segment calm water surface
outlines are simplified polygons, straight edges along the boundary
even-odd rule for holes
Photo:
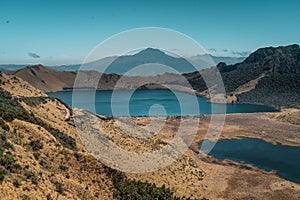
[[[222,140],[218,141],[210,153],[208,154],[214,157],[221,160],[227,159],[254,165],[261,169],[268,171],[274,170],[278,172],[276,173],[288,180],[295,182],[300,183],[300,147],[287,146],[279,144],[275,145],[272,144],[259,139],[249,138],[242,138],[242,139]],[[202,143],[198,144],[201,146]],[[206,140],[205,142],[210,142]]]
[[[275,111],[275,109],[267,106],[247,104],[231,104],[227,105],[207,103],[207,99],[189,94],[180,92],[173,92],[169,90],[135,90],[137,91],[124,90],[114,91],[114,95],[113,92],[109,90],[103,91],[96,91],[96,95],[92,90],[82,90],[76,93],[76,102],[72,105],[72,91],[64,91],[52,93],[48,93],[49,96],[56,97],[64,101],[70,105],[76,107],[90,110],[102,115],[112,115],[112,102],[113,102],[114,114],[116,116],[161,116],[189,115],[192,116],[202,114],[215,114],[224,113],[225,108],[228,113],[241,113],[264,112],[270,112]],[[129,103],[125,100],[129,98]],[[133,92],[132,96],[129,95]],[[112,95],[114,100],[112,101]]]

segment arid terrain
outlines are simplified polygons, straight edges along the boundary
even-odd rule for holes
[[[217,161],[211,157],[207,157],[203,159],[197,159],[198,164],[205,174],[204,178],[201,182],[201,188],[206,188],[201,192],[205,196],[211,199],[284,199],[295,199],[299,198],[299,190],[298,192],[299,185],[283,180],[271,172],[268,173],[250,165],[237,163],[232,161]],[[285,122],[280,121],[280,116],[284,116],[300,112],[294,109],[276,113],[262,113],[240,114],[232,114],[226,116],[226,121],[219,139],[228,139],[237,138],[242,136],[261,139],[275,144],[279,142],[286,145],[300,146],[299,134],[300,130],[300,126]],[[199,150],[199,142],[203,140],[207,131],[209,124],[210,116],[205,116],[200,119],[198,132],[191,147],[186,153],[190,155]],[[174,130],[178,126],[180,119],[176,118],[170,118],[163,129],[159,134],[163,141],[168,141],[169,130]],[[151,120],[155,121],[155,118],[143,117],[134,119],[141,125],[147,125]],[[293,196],[285,196],[287,191]],[[249,170],[242,169],[246,165]],[[216,189],[212,191],[208,190],[212,187]],[[188,120],[195,120],[195,118],[191,118]],[[144,180],[150,180],[146,178]]]
[[[134,173],[124,173],[113,169],[102,164],[87,151],[80,140],[73,121],[67,113],[82,112],[94,119],[102,130],[110,140],[122,148],[129,151],[152,151],[165,145],[170,142],[176,131],[180,118],[176,117],[168,117],[164,128],[152,137],[145,139],[128,136],[124,131],[117,126],[118,119],[112,119],[104,117],[98,117],[88,112],[77,110],[73,111],[60,101],[49,97],[44,93],[36,89],[21,79],[9,75],[1,74],[1,80],[2,102],[8,102],[2,105],[1,124],[1,142],[6,156],[0,159],[11,159],[1,170],[3,178],[0,190],[0,199],[111,199],[115,188],[115,184],[122,181],[135,180],[146,181],[160,186],[164,185],[170,188],[175,195],[194,198],[223,199],[296,199],[300,197],[300,188],[298,184],[287,181],[272,173],[268,173],[253,167],[247,170],[242,168],[240,164],[229,165],[228,161],[220,162],[211,162],[211,159],[200,159],[196,153],[198,148],[198,142],[202,140],[207,130],[210,116],[201,116],[198,132],[192,146],[175,162],[165,168],[152,172],[140,174]],[[240,136],[254,137],[275,143],[279,142],[289,145],[299,146],[300,142],[298,135],[300,127],[289,120],[296,110],[288,110],[284,112],[276,113],[233,114],[226,116],[226,122],[220,138],[234,138]],[[151,117],[136,117],[132,119],[142,128],[160,119]],[[131,124],[122,119],[123,126],[130,130]],[[186,121],[191,122],[197,118],[185,118]],[[11,109],[15,109],[15,114],[11,113]]]

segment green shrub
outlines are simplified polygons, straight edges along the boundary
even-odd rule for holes
[[[77,150],[77,146],[76,141],[73,137],[69,136],[66,134],[58,130],[53,128],[49,128],[48,130],[62,145],[66,148],[68,148],[72,150]]]
[[[64,191],[63,184],[57,181],[54,181],[53,183],[56,188],[55,190],[60,194],[63,194]]]
[[[14,148],[12,144],[8,142],[6,137],[4,134],[0,134],[0,183],[2,183],[6,175],[10,174],[8,173],[13,173],[21,170],[22,169],[20,165],[15,163],[15,160],[13,156],[9,150],[14,150]]]
[[[47,200],[52,200],[52,198],[50,194],[49,193],[46,197]]]
[[[10,93],[0,88],[0,117],[4,120],[9,122],[15,119],[17,119],[25,121],[32,123],[37,123],[37,119],[34,116],[34,115],[25,110],[21,105],[18,98],[13,98]]]
[[[9,142],[7,140],[6,136],[4,134],[0,134],[0,151],[2,150],[3,152],[6,148],[6,150],[12,149],[10,150],[14,150],[14,146]]]
[[[47,103],[47,99],[50,97],[25,97],[27,98],[22,98],[23,103],[24,102],[28,105],[32,107],[33,107],[37,106],[41,104],[45,104]]]
[[[13,182],[13,185],[17,188],[18,188],[22,185],[21,184],[16,178]]]
[[[47,169],[51,169],[51,167],[45,159],[41,159],[39,162],[39,163],[43,168]]]
[[[162,187],[158,187],[154,184],[146,183],[148,182],[134,181],[127,181],[122,184],[116,187],[116,190],[113,195],[114,198],[120,200],[126,199],[147,200],[153,200],[157,199],[158,200],[162,199],[165,200],[180,200],[181,198],[174,196],[170,189],[165,187],[164,184]]]
[[[22,169],[20,165],[15,163],[15,160],[13,156],[10,152],[4,154],[3,151],[0,155],[0,165],[4,167],[10,172],[13,173],[21,170]]]
[[[67,171],[69,168],[67,166],[63,165],[59,165],[59,167],[58,168],[63,171]]]
[[[40,156],[40,153],[38,152],[33,152],[33,155],[36,160],[39,160]]]
[[[4,167],[1,167],[0,170],[0,185],[2,183],[5,177],[5,174],[6,176],[8,172],[7,171]]]
[[[23,200],[30,200],[30,197],[28,195],[24,194],[19,197]]]
[[[24,170],[24,174],[26,178],[26,179],[30,179],[33,184],[38,184],[38,178],[35,172],[28,170]]]
[[[29,141],[31,142],[27,145],[31,146],[31,147],[33,151],[37,151],[43,148],[43,144],[39,139],[37,140]]]
[[[4,130],[8,131],[11,129],[9,127],[1,117],[0,120],[0,127]]]

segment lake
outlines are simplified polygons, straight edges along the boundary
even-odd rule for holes
[[[249,164],[251,164],[261,169],[268,171],[275,170],[279,176],[291,181],[298,183],[300,183],[300,158],[299,160],[300,152],[300,147],[287,146],[279,144],[275,145],[272,144],[259,139],[241,137],[243,138],[239,139],[235,139],[229,140],[227,139],[218,141],[215,145],[211,152],[209,152],[209,155],[221,160],[227,159],[239,162],[243,162]],[[206,140],[204,141],[210,143],[210,141]],[[201,146],[202,142],[199,145]]]
[[[76,92],[76,102],[72,103],[72,90],[68,90],[52,93],[48,93],[49,96],[59,98],[71,106],[94,111],[98,114],[104,115],[125,116],[193,116],[203,114],[217,114],[224,113],[226,108],[226,113],[242,113],[265,112],[270,112],[275,111],[275,109],[267,106],[247,104],[227,104],[229,105],[208,103],[206,98],[204,98],[181,92],[173,92],[169,90],[137,90],[133,91],[129,90],[118,90],[113,92],[110,90],[101,90],[96,91],[88,90],[81,90]]]

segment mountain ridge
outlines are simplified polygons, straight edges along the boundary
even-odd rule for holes
[[[137,56],[144,57],[142,56],[147,56],[152,54],[152,61],[158,61],[153,58],[158,57],[162,58],[166,57],[170,60],[172,57],[176,60],[171,63],[166,63],[167,65],[174,63],[179,60],[181,62],[186,66],[192,67],[184,60],[186,60],[199,67],[202,69],[207,67],[211,67],[214,63],[224,62],[227,64],[234,64],[239,62],[245,59],[245,57],[228,57],[216,56],[209,54],[196,55],[191,57],[183,58],[174,57],[167,54],[161,50],[152,48],[146,48],[137,53],[132,55],[116,56],[110,56],[97,60],[82,64],[74,64],[55,66],[47,66],[50,68],[59,71],[77,71],[81,67],[86,70],[95,70],[103,73],[107,67],[111,64],[116,65],[124,59],[131,59]],[[9,64],[0,64],[0,71],[4,72],[18,70],[31,65],[25,64],[21,65]],[[176,64],[175,67],[180,73],[186,73],[191,72],[196,69],[192,68],[192,71],[188,71],[178,64]],[[117,66],[113,69],[105,73],[112,73],[122,74],[125,70],[119,71],[119,67]],[[162,64],[166,61],[162,61],[160,63]],[[133,63],[132,67],[133,66],[138,63]]]
[[[300,105],[299,98],[300,100],[300,82],[300,50],[299,45],[295,45],[261,48],[251,54],[242,62],[232,65],[227,65],[221,62],[217,66],[190,73],[182,74],[198,94],[209,98],[207,92],[207,87],[201,75],[201,74],[210,73],[215,69],[219,70],[223,79],[229,103],[248,103],[261,104],[279,107],[296,107]],[[42,70],[37,70],[36,67],[22,69],[17,71],[7,73],[21,77],[33,85],[42,90],[47,92],[58,91],[67,88],[72,88],[76,76],[76,72],[66,72],[50,71],[45,67],[39,66]],[[123,86],[124,89],[133,89],[147,79],[155,84],[143,86],[144,89],[163,89],[158,83],[186,86],[178,74],[166,73],[162,75],[145,77],[136,76],[128,77],[124,76],[125,82]],[[122,75],[114,74],[103,74],[99,72],[93,72],[93,77],[101,77],[97,89],[113,89],[116,84]],[[86,71],[86,76],[91,76],[91,72]],[[34,76],[31,70],[39,76]],[[161,52],[155,52],[161,54]]]

